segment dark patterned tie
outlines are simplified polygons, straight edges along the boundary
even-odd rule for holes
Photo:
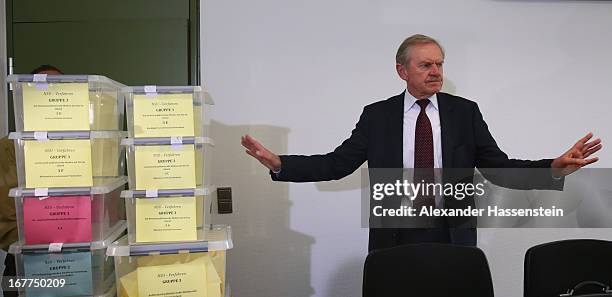
[[[414,183],[434,183],[434,159],[433,136],[431,123],[426,113],[426,109],[431,100],[428,99],[416,100],[421,109],[417,118],[415,130],[414,179]],[[419,195],[414,201],[414,206],[419,209],[423,206],[435,206],[435,199],[433,195]]]

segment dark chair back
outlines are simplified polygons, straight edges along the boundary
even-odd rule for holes
[[[363,297],[398,297],[415,296],[422,297],[455,296],[488,297],[494,296],[492,281],[488,263],[484,254],[480,249],[473,247],[434,243],[420,243],[373,251],[368,255],[364,266]]]
[[[583,281],[595,281],[611,286],[612,276],[612,242],[608,241],[589,239],[579,239],[577,240],[566,240],[547,243],[535,246],[527,250],[524,263],[524,297],[559,297],[560,294],[565,293]]]

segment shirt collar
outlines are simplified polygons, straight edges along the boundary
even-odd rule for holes
[[[411,109],[418,99],[417,99],[409,93],[407,89],[406,89],[404,93],[405,93],[404,98],[404,112],[406,112]],[[428,98],[435,109],[438,110],[438,107],[437,94],[433,94],[432,96]]]

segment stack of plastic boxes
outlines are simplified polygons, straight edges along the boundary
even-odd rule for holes
[[[9,134],[15,142],[18,178],[18,188],[11,189],[10,195],[15,198],[18,226],[19,240],[10,247],[9,252],[15,254],[18,277],[38,280],[37,284],[23,289],[19,292],[21,296],[112,296],[114,292],[114,265],[105,255],[107,246],[122,235],[126,230],[125,211],[119,194],[125,187],[123,152],[119,142],[126,136],[123,130],[123,98],[119,92],[123,85],[102,76],[72,75],[43,75],[10,75],[7,81],[13,85],[13,97],[15,109],[16,132]]]
[[[129,190],[123,191],[128,221],[128,235],[110,246],[106,254],[114,257],[115,264],[117,292],[119,297],[170,296],[185,296],[214,297],[225,296],[225,251],[232,248],[231,229],[225,226],[208,225],[209,201],[214,189],[210,182],[210,153],[213,142],[208,136],[209,119],[206,113],[212,102],[207,93],[197,86],[173,87],[145,86],[141,87],[126,87],[122,91],[125,95],[127,112],[128,138],[121,142],[127,149]]]

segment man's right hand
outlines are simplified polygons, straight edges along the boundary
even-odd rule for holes
[[[246,153],[250,155],[256,159],[262,164],[269,169],[275,172],[280,171],[281,167],[281,161],[278,155],[275,154],[268,150],[255,139],[248,134],[241,137],[241,143],[246,149]]]

